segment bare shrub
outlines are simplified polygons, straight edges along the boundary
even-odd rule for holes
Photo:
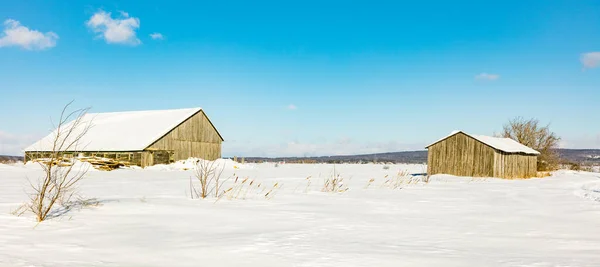
[[[199,184],[194,185],[190,176],[190,196],[192,199],[197,198],[205,198],[212,194],[215,197],[219,197],[219,193],[224,182],[220,179],[225,167],[224,163],[222,167],[215,161],[197,160],[195,165],[194,172],[195,177]]]
[[[323,192],[344,192],[348,190],[348,188],[344,183],[344,179],[340,174],[336,172],[335,166],[334,165],[333,173],[331,176],[325,179],[323,188],[322,189]]]
[[[556,151],[560,138],[553,132],[549,130],[549,125],[541,126],[537,119],[532,119],[526,120],[521,117],[517,117],[509,121],[503,128],[502,137],[509,138],[534,149],[541,153],[538,157],[538,164],[537,162],[538,171],[550,171],[558,169],[559,161],[559,156]]]
[[[55,128],[51,151],[44,153],[46,157],[44,160],[38,161],[44,173],[43,177],[36,182],[29,182],[32,190],[29,201],[27,204],[29,210],[35,214],[38,222],[46,220],[50,216],[61,215],[55,212],[55,204],[62,206],[62,210],[70,210],[73,204],[71,201],[72,197],[77,193],[78,184],[83,178],[87,171],[87,168],[82,168],[74,169],[73,161],[63,159],[62,154],[65,151],[74,151],[81,148],[80,142],[91,127],[91,122],[86,122],[82,120],[89,108],[79,109],[71,112],[67,112],[72,102],[64,107],[61,113],[60,118]]]

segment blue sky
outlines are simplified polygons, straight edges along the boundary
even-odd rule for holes
[[[93,112],[196,107],[203,107],[226,140],[223,146],[223,155],[292,156],[368,153],[418,149],[456,129],[478,134],[495,134],[509,118],[517,116],[538,118],[563,138],[562,146],[573,148],[600,148],[600,1],[304,1],[289,3],[282,1],[145,1],[3,1],[0,5],[0,118],[0,154],[20,154],[19,150],[50,131],[50,117],[56,117],[62,106],[74,98],[77,107],[92,107]]]

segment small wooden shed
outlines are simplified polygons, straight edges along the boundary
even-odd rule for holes
[[[80,140],[77,147],[61,152],[64,157],[99,157],[112,159],[143,167],[158,164],[165,164],[194,157],[210,160],[221,158],[221,144],[224,140],[213,124],[201,108],[184,109],[139,111],[100,113],[87,113],[81,120],[82,124],[86,124],[91,126]],[[52,149],[52,144],[56,136],[56,130],[25,149],[25,161],[48,157]],[[64,128],[69,128],[69,123]]]
[[[509,138],[501,138],[478,135],[471,135],[461,131],[454,131],[450,135],[435,142],[426,147],[428,150],[428,174],[448,174],[460,176],[487,177],[493,177],[510,179],[517,178],[526,178],[535,177],[537,173],[537,158],[540,153],[537,151]]]

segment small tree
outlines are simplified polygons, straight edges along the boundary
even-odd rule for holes
[[[516,117],[503,126],[503,130],[502,137],[510,138],[519,142],[540,152],[537,165],[538,167],[538,171],[546,171],[557,170],[559,163],[559,156],[556,151],[560,138],[555,133],[550,131],[549,125],[544,126],[540,126],[538,119],[532,119],[526,120],[521,117]]]
[[[199,183],[196,187],[192,182],[190,176],[190,196],[192,199],[197,198],[205,198],[209,196],[212,192],[215,197],[219,197],[221,187],[224,182],[220,180],[225,167],[225,163],[221,168],[215,159],[215,161],[208,161],[200,159],[201,160],[196,161],[194,172],[195,176]]]
[[[30,185],[33,191],[30,195],[30,201],[26,204],[28,209],[35,214],[38,222],[46,220],[52,213],[56,204],[66,207],[68,207],[71,199],[76,192],[78,183],[84,176],[88,169],[74,169],[74,161],[70,164],[63,164],[63,152],[76,150],[80,146],[80,142],[83,136],[87,133],[91,126],[91,122],[86,122],[82,120],[89,108],[80,109],[70,112],[67,111],[72,103],[71,101],[63,109],[52,136],[51,151],[39,154],[45,159],[36,161],[40,164],[44,174],[41,179],[34,183],[30,181]]]

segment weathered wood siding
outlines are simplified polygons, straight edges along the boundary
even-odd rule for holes
[[[91,152],[88,151],[84,152],[63,152],[59,155],[66,158],[77,157],[96,157],[114,159],[128,165],[133,165],[142,166],[142,153],[144,153],[140,151],[124,152],[113,152],[109,151],[95,152]],[[47,158],[51,157],[51,152],[25,152],[25,162],[41,158]]]
[[[509,179],[518,178],[525,178],[536,177],[537,171],[537,156],[524,154],[507,153],[500,151],[496,151],[494,155],[494,177],[505,178]]]
[[[222,139],[203,111],[200,112],[191,117],[160,139],[146,149],[148,151],[168,151],[173,153],[173,160],[184,160],[192,157],[196,157],[210,160],[214,160],[221,157],[221,147]]]
[[[526,178],[535,177],[537,173],[537,156],[518,153],[506,153],[495,149],[481,142],[462,133],[459,133],[428,147],[428,174],[448,174],[460,176],[485,177],[492,177],[512,179],[517,178]]]
[[[145,151],[141,153],[141,161],[140,166],[144,168],[148,166],[150,166],[154,165],[154,162],[153,153],[148,151]]]
[[[428,148],[428,174],[448,174],[460,176],[489,177],[493,176],[494,172],[494,149],[462,133],[459,133],[433,145]]]

